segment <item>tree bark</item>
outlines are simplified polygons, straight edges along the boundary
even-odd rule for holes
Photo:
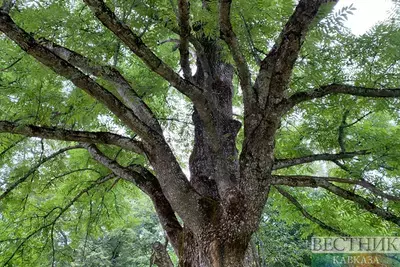
[[[151,266],[154,264],[159,267],[174,267],[174,266],[170,257],[167,251],[166,247],[167,246],[160,243],[161,242],[156,242],[152,245],[153,253],[151,260]]]
[[[182,247],[179,252],[180,259],[179,266],[186,267],[221,267],[226,266],[235,267],[252,266],[245,263],[245,257],[248,244],[248,240],[247,238],[231,240],[224,240],[220,237],[216,236],[209,236],[207,237],[197,236],[188,230],[186,230],[183,237]]]

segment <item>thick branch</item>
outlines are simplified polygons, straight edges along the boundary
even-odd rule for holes
[[[386,193],[379,189],[371,183],[363,179],[358,180],[341,178],[335,177],[329,177],[307,176],[302,175],[296,176],[286,176],[274,175],[272,183],[275,184],[286,185],[296,187],[316,187],[320,186],[320,181],[325,181],[357,185],[361,186],[369,190],[375,194],[375,195],[380,196],[389,200],[396,201],[400,201],[400,197],[394,196]]]
[[[353,184],[358,184],[362,186],[366,186],[366,188],[375,187],[375,191],[382,195],[393,200],[399,201],[399,198],[394,196],[390,196],[385,193],[381,191],[371,184],[366,185],[366,181],[355,181],[346,179],[338,178],[327,177],[293,176],[273,176],[271,182],[272,184],[277,185],[299,186],[302,187],[321,187],[345,199],[350,200],[354,202],[366,210],[374,214],[383,219],[394,223],[400,226],[400,217],[397,216],[377,206],[373,203],[369,202],[367,199],[352,192],[339,187],[329,182],[335,182]]]
[[[340,236],[350,236],[340,230],[330,226],[325,223],[312,215],[298,202],[298,200],[286,191],[280,187],[275,187],[279,193],[287,199],[301,212],[304,217],[317,224],[322,228],[326,230],[336,234]]]
[[[400,88],[380,89],[372,88],[355,86],[342,84],[330,84],[319,88],[312,91],[304,92],[299,92],[294,94],[289,98],[289,102],[291,106],[293,106],[301,102],[314,99],[323,97],[332,94],[344,94],[365,97],[388,98],[396,98],[400,97]]]
[[[245,113],[247,113],[247,109],[252,107],[251,103],[255,100],[253,94],[251,80],[251,76],[248,65],[247,61],[242,52],[237,38],[233,30],[231,22],[231,8],[232,0],[220,0],[219,9],[219,21],[220,31],[222,39],[226,42],[230,50],[236,65],[237,70],[239,75],[240,85],[243,91],[244,104],[245,108]]]
[[[69,130],[53,127],[43,127],[32,125],[25,125],[7,121],[0,121],[0,133],[7,133],[18,134],[30,137],[38,137],[48,139],[67,141],[72,141],[90,143],[104,144],[115,145],[128,150],[141,154],[143,153],[142,144],[138,141],[136,141],[130,138],[107,132],[95,132],[77,131]]]
[[[286,24],[278,40],[270,52],[261,63],[261,69],[256,81],[256,88],[259,92],[260,97],[264,102],[269,92],[273,92],[279,95],[283,93],[289,83],[293,68],[302,47],[305,37],[309,30],[310,26],[316,18],[321,5],[325,3],[334,3],[339,0],[300,0],[294,12]],[[271,83],[273,86],[269,88]]]
[[[158,132],[161,133],[161,129],[151,110],[150,109],[137,94],[131,85],[116,68],[110,66],[102,65],[78,53],[44,39],[41,39],[41,44],[45,44],[45,47],[61,58],[68,62],[72,65],[80,69],[86,73],[102,78],[113,84],[116,88],[119,95],[127,106],[134,111],[135,114],[145,123],[150,127],[151,127]]]
[[[191,28],[189,22],[190,15],[189,10],[189,2],[186,0],[178,0],[178,18],[180,30],[180,40],[179,44],[180,60],[180,64],[182,68],[184,75],[186,79],[190,80],[192,76],[190,65],[189,56],[189,40]]]
[[[73,146],[64,148],[59,150],[52,154],[42,159],[36,164],[23,176],[7,187],[7,188],[0,196],[0,200],[4,199],[6,196],[20,184],[26,181],[41,165],[53,159],[59,155],[67,151],[74,149],[82,148],[82,146],[78,145],[77,146]]]
[[[196,193],[187,180],[170,148],[166,143],[163,137],[142,122],[135,114],[113,95],[86,75],[39,43],[30,35],[18,27],[6,13],[0,11],[0,30],[17,43],[24,50],[57,73],[69,79],[77,86],[83,89],[102,103],[145,141],[148,149],[151,150],[152,158],[152,163],[158,173],[164,174],[160,180],[163,191],[173,207],[186,222],[194,228],[198,228],[202,226],[200,213],[199,200],[200,196]],[[110,19],[110,12],[101,0],[99,5],[109,11],[108,15],[103,13],[97,15],[101,18],[105,17]],[[121,26],[114,16],[111,22]],[[176,75],[180,82],[191,85]],[[165,170],[164,165],[168,165],[169,169]],[[122,32],[126,33],[123,29],[130,30],[126,28],[122,28]],[[128,40],[138,40],[134,38]]]
[[[312,162],[317,161],[333,161],[341,159],[348,159],[353,158],[360,155],[364,155],[368,154],[368,151],[364,150],[361,151],[349,152],[334,154],[327,153],[310,155],[297,158],[287,159],[276,159],[273,168],[273,170],[281,169]]]
[[[167,234],[174,248],[178,248],[180,240],[179,240],[182,229],[175,215],[174,211],[163,193],[160,185],[157,179],[150,171],[139,165],[135,165],[127,167],[122,166],[115,161],[106,156],[94,145],[84,144],[93,158],[111,170],[116,175],[128,181],[132,182],[151,198],[157,212],[160,222]]]
[[[186,80],[180,77],[172,68],[167,65],[148,48],[143,42],[140,37],[133,32],[127,25],[122,23],[110,9],[106,5],[102,0],[83,0],[88,5],[95,15],[102,23],[105,26],[110,30],[128,46],[132,52],[138,56],[150,69],[162,77],[181,92],[190,98],[194,102],[198,101],[202,98],[202,90]]]
[[[136,115],[117,98],[104,88],[66,61],[60,58],[38,42],[33,37],[17,26],[8,14],[0,10],[0,30],[16,43],[29,54],[58,74],[70,80],[76,86],[83,89],[87,93],[92,96],[106,106],[120,119],[129,127],[140,135],[144,140],[151,141],[153,140],[153,135],[149,134],[153,131],[138,119]]]

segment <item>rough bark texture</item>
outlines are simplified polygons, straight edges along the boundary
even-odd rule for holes
[[[152,247],[153,249],[153,254],[151,260],[151,264],[149,265],[153,265],[154,264],[160,267],[172,267],[174,266],[172,261],[166,249],[166,245],[164,245],[159,242],[155,242]]]
[[[332,178],[288,176],[274,176],[272,171],[279,169],[320,160],[334,161],[367,155],[368,151],[342,152],[338,154],[320,154],[291,159],[274,159],[275,135],[280,126],[281,117],[291,108],[298,103],[330,94],[349,94],[366,97],[399,97],[399,89],[380,90],[335,84],[325,86],[308,93],[298,93],[288,98],[285,94],[297,58],[309,28],[322,4],[337,0],[300,0],[292,15],[284,27],[278,40],[266,57],[260,61],[260,68],[256,80],[252,82],[250,70],[231,23],[231,0],[219,0],[219,18],[220,36],[211,38],[201,34],[201,26],[196,28],[196,38],[192,33],[189,1],[179,0],[177,14],[179,41],[180,63],[184,74],[183,78],[153,53],[140,38],[112,12],[102,0],[84,0],[85,4],[93,11],[94,16],[155,73],[165,79],[193,102],[194,110],[192,118],[195,129],[193,150],[189,161],[190,177],[186,177],[165,139],[160,126],[153,113],[135,91],[134,87],[114,68],[101,65],[75,52],[47,40],[39,42],[17,25],[9,15],[10,5],[4,5],[0,10],[0,30],[29,54],[58,74],[63,76],[103,104],[131,130],[138,134],[141,141],[109,133],[70,130],[0,121],[0,131],[34,137],[80,142],[98,162],[109,168],[116,176],[134,183],[150,197],[171,245],[179,258],[179,265],[187,267],[227,267],[252,266],[256,255],[249,244],[252,234],[256,231],[271,185],[321,187],[343,198],[354,202],[374,214],[396,224],[400,224],[398,217],[352,192],[343,189],[330,182],[336,182],[360,185],[389,200],[398,201],[398,197],[388,195],[365,181]],[[145,155],[155,173],[141,166],[121,166],[118,162],[106,157],[95,144],[115,145]],[[243,95],[244,117],[244,139],[240,155],[236,147],[236,137],[243,124],[234,119],[232,109],[233,79],[237,72]],[[173,266],[162,243],[155,243],[154,265],[162,266]],[[281,193],[293,203],[309,219],[328,229],[333,229],[303,209],[298,201],[281,188]],[[233,65],[224,62],[221,56],[222,46],[221,39],[228,45],[234,61]],[[105,79],[115,86],[118,97],[97,83],[93,77]],[[197,72],[192,76],[189,50],[192,44],[195,50]],[[203,1],[203,7],[208,10],[208,1]],[[11,185],[7,193],[17,186]]]

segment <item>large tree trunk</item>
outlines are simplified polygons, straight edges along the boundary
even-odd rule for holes
[[[246,253],[251,236],[257,227],[262,205],[248,209],[250,205],[245,205],[246,196],[242,194],[239,159],[236,144],[236,137],[242,123],[233,119],[232,103],[233,91],[233,78],[234,70],[233,66],[221,60],[221,49],[215,40],[211,40],[206,37],[200,41],[204,48],[203,57],[199,56],[197,64],[197,72],[192,81],[200,86],[204,86],[207,103],[202,109],[194,108],[192,119],[195,126],[194,146],[189,162],[190,174],[190,183],[200,196],[199,204],[204,212],[205,218],[204,223],[200,228],[192,229],[186,225],[182,232],[179,247],[175,249],[179,257],[179,266],[190,267],[234,267],[251,266],[250,260],[245,261]],[[245,217],[249,216],[248,211],[252,211],[251,219]],[[265,196],[257,202],[264,202]],[[205,113],[212,116],[206,118]]]
[[[179,266],[186,267],[221,267],[225,266],[238,267],[243,267],[246,253],[248,241],[248,237],[242,237],[242,239],[229,240],[230,233],[226,232],[219,236],[196,236],[189,231],[185,231],[185,235],[183,237],[183,245],[180,252],[180,257]]]
[[[248,235],[231,239],[229,231],[214,234],[196,235],[188,229],[184,229],[180,238],[180,245],[176,252],[179,258],[179,267],[217,267],[230,266],[234,267],[238,266],[243,267],[248,267],[257,266],[258,256],[251,244],[248,245]],[[155,242],[153,245],[153,253],[151,263],[156,265],[159,267],[169,267],[173,266],[172,262],[168,254],[166,245],[164,245],[159,242]]]

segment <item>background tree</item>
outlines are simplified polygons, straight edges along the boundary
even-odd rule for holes
[[[377,27],[369,34],[358,38],[345,31],[339,24],[352,12],[351,6],[331,15],[335,0],[265,1],[151,1],[3,1],[0,14],[2,60],[0,107],[2,111],[0,129],[3,149],[1,153],[1,216],[3,264],[25,265],[26,254],[40,256],[35,250],[49,251],[54,266],[64,257],[56,252],[61,239],[69,245],[78,233],[111,229],[127,218],[127,210],[119,210],[119,205],[127,209],[136,186],[151,199],[161,225],[182,266],[240,266],[252,264],[250,240],[260,223],[267,198],[274,195],[283,210],[287,201],[310,221],[327,231],[342,235],[362,232],[353,228],[359,222],[370,225],[365,232],[394,234],[400,225],[398,183],[398,96],[398,46],[399,34],[396,20]],[[162,248],[156,262],[160,266],[171,266]],[[97,221],[97,229],[89,228],[93,220]],[[185,115],[190,108],[191,118]]]

